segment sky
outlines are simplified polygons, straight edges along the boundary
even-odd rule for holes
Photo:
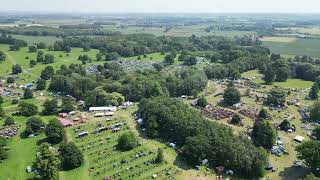
[[[320,13],[320,0],[0,0],[0,12],[17,11],[48,12],[85,12],[108,13],[140,12],[167,13],[217,13],[240,12],[259,12],[263,13],[267,12],[272,13]]]

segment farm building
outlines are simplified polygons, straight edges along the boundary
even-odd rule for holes
[[[89,110],[91,112],[101,112],[106,111],[115,112],[117,109],[118,108],[114,106],[111,106],[107,107],[90,107]]]

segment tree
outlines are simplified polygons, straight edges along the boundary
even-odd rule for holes
[[[36,86],[37,90],[45,90],[46,88],[46,80],[42,79],[38,79],[37,83],[36,81]]]
[[[313,173],[309,173],[311,174],[306,175],[303,180],[320,180],[320,178],[316,177]]]
[[[314,83],[314,84],[311,89],[309,93],[309,97],[313,100],[318,100],[319,96],[318,97],[319,87],[317,83]]]
[[[0,105],[4,103],[4,99],[0,94]]]
[[[272,68],[273,67],[269,67],[264,73],[264,75],[263,79],[265,82],[265,84],[272,85],[275,80],[275,74]]]
[[[32,116],[37,114],[38,112],[38,107],[36,105],[24,102],[20,102],[18,106],[18,110],[20,115],[25,116]]]
[[[61,108],[61,112],[64,112],[68,113],[75,110],[74,104],[74,100],[70,97],[63,97],[62,102]]]
[[[273,88],[273,90],[272,88],[268,94],[268,96],[266,102],[269,105],[275,107],[283,107],[285,105],[287,96],[287,92],[286,92],[283,90],[279,88]]]
[[[15,124],[15,122],[13,118],[11,117],[7,117],[5,121],[4,125],[9,126]]]
[[[313,129],[312,135],[316,137],[317,140],[320,140],[320,126],[317,126],[317,127]]]
[[[298,152],[298,157],[299,159],[304,161],[308,167],[310,167],[313,173],[318,176],[320,175],[320,172],[318,168],[320,167],[320,141],[316,141],[310,140],[312,141],[305,141],[300,145],[296,147],[296,151]]]
[[[97,61],[101,61],[103,56],[101,53],[97,53],[96,56]]]
[[[37,62],[39,62],[43,63],[45,58],[44,53],[43,51],[38,51],[37,58]]]
[[[188,56],[188,57],[184,59],[184,64],[189,66],[196,65],[197,64],[197,60],[195,56]]]
[[[40,77],[42,78],[40,79],[48,80],[52,78],[55,72],[54,73],[54,68],[51,66],[46,66],[44,70],[42,71]]]
[[[47,143],[42,143],[39,147],[36,154],[36,158],[33,163],[32,167],[36,170],[38,174],[42,179],[53,180],[58,179],[59,173],[60,161],[58,152]]]
[[[6,54],[2,51],[0,51],[0,61],[5,61],[6,59]]]
[[[233,86],[228,86],[224,92],[223,97],[223,102],[228,106],[232,106],[232,105],[240,102],[241,96],[240,92]]]
[[[54,98],[55,99],[50,100],[48,99],[44,102],[43,107],[44,105],[43,114],[48,115],[55,115],[58,111],[59,106],[58,105],[58,100]]]
[[[320,101],[319,103],[318,101],[314,103],[312,107],[310,112],[310,116],[311,120],[315,122],[319,121],[320,117]]]
[[[262,108],[259,113],[259,117],[263,119],[267,119],[269,115],[266,109]]]
[[[7,83],[14,83],[15,81],[15,79],[11,76],[10,75],[7,79]]]
[[[118,106],[122,104],[124,102],[125,98],[120,94],[116,92],[111,93],[107,93],[102,87],[98,87],[93,90],[94,91],[88,92],[85,96],[85,98],[86,106],[90,107],[91,106],[100,106],[109,105]]]
[[[127,151],[133,149],[139,145],[139,140],[134,133],[130,132],[127,132],[123,134],[118,138],[117,144],[117,148],[122,151]]]
[[[0,160],[4,160],[8,158],[8,154],[6,148],[2,147],[0,147]]]
[[[70,170],[81,166],[82,163],[83,165],[84,158],[82,153],[76,145],[72,142],[71,142],[67,144],[62,144],[59,149],[61,163],[63,170]]]
[[[37,66],[37,61],[34,60],[30,60],[29,65],[31,68],[35,66],[36,64]]]
[[[0,107],[0,117],[3,117],[1,118],[5,117],[5,112],[2,107],[1,105]]]
[[[265,120],[263,120],[256,122],[254,125],[252,133],[252,137],[253,141],[256,146],[261,146],[267,149],[271,149],[273,145],[274,145],[276,140],[277,134],[276,130],[273,128],[272,124]]]
[[[157,153],[157,155],[155,161],[157,163],[162,163],[164,160],[163,149],[162,148],[158,148]]]
[[[286,131],[290,129],[291,129],[291,123],[286,119],[282,121],[279,125],[280,129],[284,131]]]
[[[24,90],[24,93],[23,98],[26,99],[32,99],[33,97],[33,91],[31,89],[27,88]]]
[[[120,56],[117,52],[113,52],[111,53],[107,53],[105,56],[105,60],[108,61],[112,61],[117,60]]]
[[[50,54],[45,54],[44,60],[43,63],[45,64],[49,64],[54,63],[54,55]]]
[[[37,47],[33,45],[28,47],[29,51],[29,53],[37,52]]]
[[[202,97],[198,99],[197,102],[197,106],[203,107],[203,108],[207,106],[208,104],[208,103],[205,97]]]
[[[26,123],[26,127],[25,131],[26,135],[34,134],[35,133],[39,133],[45,126],[44,122],[40,118],[36,117],[32,117],[28,119]]]
[[[242,121],[240,116],[236,114],[236,115],[233,116],[230,122],[230,123],[235,125],[239,125],[241,122]]]
[[[47,45],[43,42],[40,42],[36,44],[38,50],[39,49],[46,49]]]
[[[45,129],[45,133],[47,137],[49,143],[55,144],[59,143],[64,139],[65,135],[65,131],[61,123],[56,119],[51,119],[53,120],[50,120]]]
[[[22,73],[22,69],[20,65],[18,64],[14,65],[12,67],[12,74],[17,74]]]
[[[172,53],[168,54],[164,57],[164,63],[171,65],[174,64],[175,60],[175,55]]]

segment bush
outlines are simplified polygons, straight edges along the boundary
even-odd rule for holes
[[[11,101],[11,104],[15,105],[13,104],[18,104],[19,102],[19,100],[18,99],[14,99]]]
[[[285,120],[282,121],[279,126],[281,130],[286,131],[290,129],[291,127],[291,125],[289,121],[285,119]]]
[[[33,93],[31,89],[27,88],[26,88],[24,92],[23,98],[25,99],[29,99],[33,98]]]
[[[263,109],[261,109],[259,113],[259,117],[263,119],[267,119],[268,118],[268,114],[267,110]]]
[[[119,137],[118,141],[117,148],[122,151],[127,151],[133,149],[139,145],[139,141],[137,137],[131,132],[128,132],[123,134]]]
[[[15,122],[13,118],[11,117],[7,117],[5,121],[4,125],[9,126],[15,124]]]
[[[208,104],[207,100],[203,97],[202,97],[198,99],[197,102],[197,106],[203,107],[203,108],[207,106]]]
[[[14,65],[12,67],[12,74],[17,74],[22,73],[22,69],[20,65],[18,64]]]
[[[232,106],[232,105],[240,102],[241,96],[240,92],[234,87],[233,86],[229,86],[225,91],[223,97],[224,98],[223,102],[228,106]]]
[[[0,98],[0,105],[4,103],[4,99],[1,95]]]
[[[164,161],[163,150],[164,149],[158,148],[157,155],[156,159],[155,160],[156,163],[162,163]]]
[[[75,168],[80,167],[84,160],[83,154],[73,142],[69,142],[71,143],[61,145],[59,149],[61,164],[63,169],[66,170],[70,170]]]
[[[231,124],[238,125],[241,123],[241,119],[239,115],[237,115],[237,114],[233,116],[230,122]]]
[[[46,80],[42,79],[40,79],[36,82],[36,86],[37,90],[45,90],[46,88]]]
[[[7,83],[14,83],[15,81],[16,80],[12,77],[10,75],[7,79]]]

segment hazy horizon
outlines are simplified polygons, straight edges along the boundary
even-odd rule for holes
[[[0,0],[1,4],[0,8],[0,12],[26,12],[41,13],[45,12],[58,13],[80,13],[78,12],[87,13],[279,13],[302,14],[307,14],[320,13],[320,1],[316,0],[295,1],[289,0],[265,0],[261,1],[251,0],[193,0],[121,0],[114,1],[108,0],[69,0],[65,1],[61,0],[50,1],[46,0],[30,0],[26,1],[16,0]]]

